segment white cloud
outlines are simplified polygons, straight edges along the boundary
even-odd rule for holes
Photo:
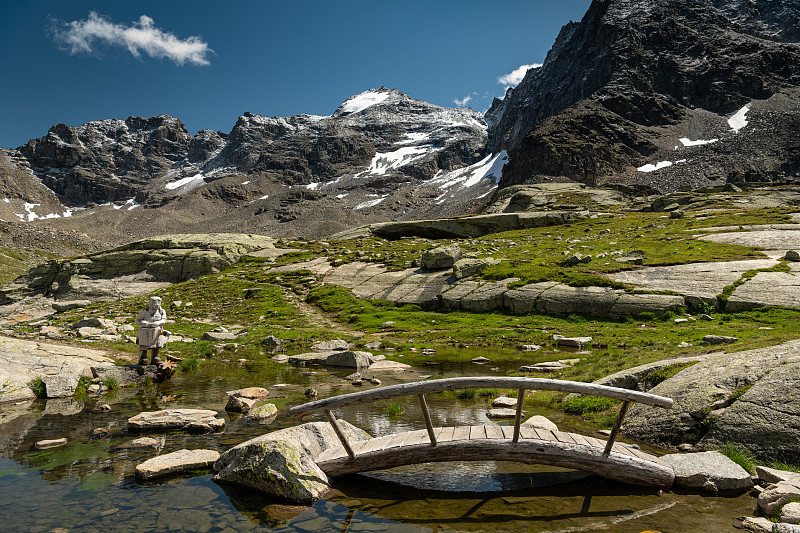
[[[98,44],[125,47],[135,58],[140,58],[142,52],[153,58],[163,58],[171,60],[180,65],[187,62],[197,65],[208,65],[207,54],[213,52],[199,36],[191,36],[185,39],[179,39],[173,34],[154,27],[154,20],[146,15],[142,15],[139,20],[131,25],[117,24],[92,11],[87,19],[63,23],[54,29],[54,40],[73,54],[95,52]]]
[[[533,64],[528,64],[522,65],[513,71],[498,78],[498,83],[507,88],[509,87],[513,87],[520,83],[529,69],[534,68],[538,68],[542,66],[542,64],[535,63]]]
[[[472,100],[472,95],[468,95],[461,99],[453,99],[453,104],[454,102],[457,106],[462,107]]]

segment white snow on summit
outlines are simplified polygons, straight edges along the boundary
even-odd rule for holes
[[[738,133],[740,129],[744,128],[749,123],[746,119],[746,115],[750,108],[749,109],[749,103],[739,110],[727,121],[729,125],[734,132]]]
[[[351,97],[339,108],[339,115],[357,113],[367,108],[380,103],[387,99],[389,96],[389,92],[383,92],[367,91]]]

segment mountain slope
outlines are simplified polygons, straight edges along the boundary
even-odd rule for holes
[[[487,119],[493,127],[493,151],[508,150],[510,157],[501,186],[558,179],[571,179],[594,185],[610,182],[636,184],[664,191],[722,183],[727,180],[754,178],[781,179],[795,175],[800,167],[800,154],[787,132],[793,130],[800,74],[800,4],[795,0],[699,0],[595,0],[581,22],[565,25],[541,68],[530,70],[521,83],[487,112]],[[757,120],[762,112],[769,116],[770,132],[743,140],[754,128],[734,130],[725,121],[751,101],[748,117]],[[693,164],[695,171],[664,170],[664,176],[634,170],[646,164],[684,159]],[[687,146],[680,138],[690,141],[718,139],[718,143],[688,145],[687,154],[674,154]],[[743,150],[752,166],[723,153],[742,154]],[[723,146],[734,138],[736,150]]]

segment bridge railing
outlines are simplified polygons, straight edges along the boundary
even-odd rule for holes
[[[303,404],[290,409],[291,414],[299,416],[320,412],[324,412],[348,455],[351,459],[356,456],[332,413],[333,409],[408,395],[417,395],[422,409],[431,446],[437,445],[429,410],[424,395],[450,390],[488,388],[517,389],[518,393],[512,442],[518,442],[519,438],[524,397],[526,390],[537,390],[584,394],[615,399],[623,402],[604,450],[605,456],[610,453],[631,402],[663,408],[672,408],[673,399],[643,392],[589,383],[540,378],[510,377],[459,377],[400,384],[336,396]]]

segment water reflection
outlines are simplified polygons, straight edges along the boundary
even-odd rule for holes
[[[752,498],[711,498],[673,494],[662,495],[562,469],[500,462],[446,463],[412,466],[336,480],[332,496],[309,507],[287,505],[249,491],[213,483],[210,474],[145,485],[137,484],[133,476],[135,465],[159,453],[198,448],[224,450],[262,433],[299,423],[286,414],[286,407],[307,401],[302,392],[308,385],[319,389],[321,397],[357,390],[344,378],[351,371],[293,367],[265,362],[235,363],[209,362],[193,373],[177,376],[172,382],[139,389],[122,389],[103,396],[63,401],[38,401],[16,406],[4,406],[0,412],[0,531],[110,531],[133,532],[158,531],[337,531],[578,531],[609,530],[636,533],[649,529],[660,531],[729,531],[734,517],[751,512]],[[127,433],[126,419],[144,410],[156,410],[171,407],[211,408],[220,411],[227,424],[224,433],[205,435],[171,433],[157,435],[158,445],[134,449],[122,445],[136,436]],[[339,416],[378,435],[425,427],[418,404],[414,400],[406,402],[402,418],[386,417],[382,403],[343,409]],[[266,427],[224,413],[225,391],[248,386],[265,386],[281,410],[276,420]],[[431,395],[428,402],[435,425],[467,425],[488,423],[485,400],[452,400]],[[466,363],[425,367],[424,372],[438,377],[486,374],[486,369]],[[66,436],[68,445],[47,450],[33,450],[35,441]],[[380,376],[385,385],[419,379],[419,373]],[[576,430],[557,414],[544,410],[526,413],[550,415],[563,429]],[[94,428],[108,428],[108,437],[92,438]],[[99,403],[110,404],[111,412],[95,410]],[[519,362],[509,362],[502,372],[515,368]]]

